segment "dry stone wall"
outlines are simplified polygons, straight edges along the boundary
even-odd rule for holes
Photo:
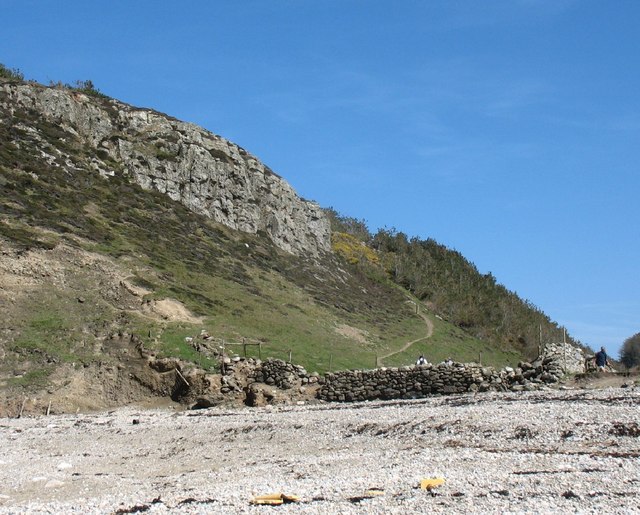
[[[278,359],[270,358],[263,361],[252,358],[220,356],[224,364],[222,376],[200,377],[197,371],[181,370],[191,387],[185,388],[186,381],[176,380],[184,400],[198,399],[194,407],[209,407],[232,399],[241,400],[248,406],[263,406],[269,404],[305,402],[313,398],[329,402],[353,402],[357,401],[423,398],[428,396],[491,391],[529,391],[544,388],[561,380],[565,374],[563,365],[573,348],[564,349],[562,344],[547,345],[548,352],[531,362],[520,362],[517,367],[506,367],[500,370],[475,364],[447,363],[366,370],[352,370],[326,374],[308,373],[304,367]],[[573,368],[577,369],[581,352],[579,348],[574,359]],[[165,369],[180,369],[173,361]],[[585,368],[569,372],[582,372]]]
[[[568,372],[572,373],[584,371],[584,360],[582,360],[582,369],[577,371],[577,357],[572,369],[565,372],[563,365],[564,356],[576,348],[558,350],[562,343],[549,347],[549,354],[544,354],[533,362],[520,362],[517,367],[506,367],[499,371],[491,367],[483,367],[477,364],[443,363],[436,365],[409,366],[398,368],[383,368],[371,370],[354,370],[326,374],[323,383],[317,395],[319,399],[339,402],[419,398],[428,396],[494,390],[527,391],[536,390],[557,382]]]
[[[314,384],[318,382],[320,376],[316,373],[308,374],[304,367],[297,365],[278,359],[269,359],[261,363],[254,373],[253,380],[257,382],[275,386],[281,389],[290,389],[300,385]]]
[[[501,388],[502,380],[492,368],[455,363],[450,365],[444,364],[436,365],[409,366],[400,368],[384,368],[369,370],[342,371],[326,375],[324,384],[318,393],[318,398],[328,401],[348,402],[353,401],[404,399],[419,398],[433,395],[450,394]]]

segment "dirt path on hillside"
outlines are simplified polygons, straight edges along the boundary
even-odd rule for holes
[[[420,338],[410,341],[406,343],[399,349],[378,357],[377,356],[376,363],[377,367],[381,367],[384,366],[383,360],[395,355],[403,352],[410,348],[414,344],[422,341],[429,338],[433,335],[434,325],[430,318],[424,313],[421,312],[417,314],[424,320],[427,328],[427,334]]]

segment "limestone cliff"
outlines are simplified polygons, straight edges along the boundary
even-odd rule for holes
[[[47,87],[34,83],[0,82],[0,106],[3,112],[13,114],[26,110],[56,124],[65,131],[82,140],[87,150],[90,168],[106,177],[121,173],[147,189],[155,189],[180,202],[194,212],[205,215],[231,228],[250,233],[265,232],[277,246],[290,253],[315,256],[330,249],[330,233],[329,222],[318,204],[301,199],[287,182],[242,148],[193,124],[183,122],[149,109],[136,108],[118,101],[65,88]],[[63,163],[72,173],[76,169],[73,156],[61,156],[58,148],[51,147],[51,155],[47,156],[51,163]],[[20,116],[11,121],[19,125]],[[43,153],[47,153],[47,147],[43,145]]]

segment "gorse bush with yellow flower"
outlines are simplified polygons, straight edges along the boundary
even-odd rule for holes
[[[349,263],[354,265],[366,263],[370,264],[379,265],[380,260],[377,252],[369,247],[363,242],[354,236],[350,234],[335,231],[332,235],[332,250],[346,259]]]

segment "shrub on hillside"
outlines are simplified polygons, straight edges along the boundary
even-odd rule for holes
[[[627,368],[631,368],[640,365],[640,333],[636,333],[636,334],[626,339],[620,351],[620,359]]]
[[[334,252],[344,257],[350,264],[356,264],[365,262],[375,264],[379,264],[379,258],[376,252],[356,237],[346,233],[334,232],[332,235],[332,248]]]
[[[24,80],[24,75],[20,70],[15,68],[11,69],[7,68],[4,64],[0,63],[0,78],[19,80]]]
[[[365,243],[369,243],[372,236],[365,221],[351,217],[342,215],[332,208],[326,208],[324,211],[330,222],[332,232],[345,233],[350,235]]]

